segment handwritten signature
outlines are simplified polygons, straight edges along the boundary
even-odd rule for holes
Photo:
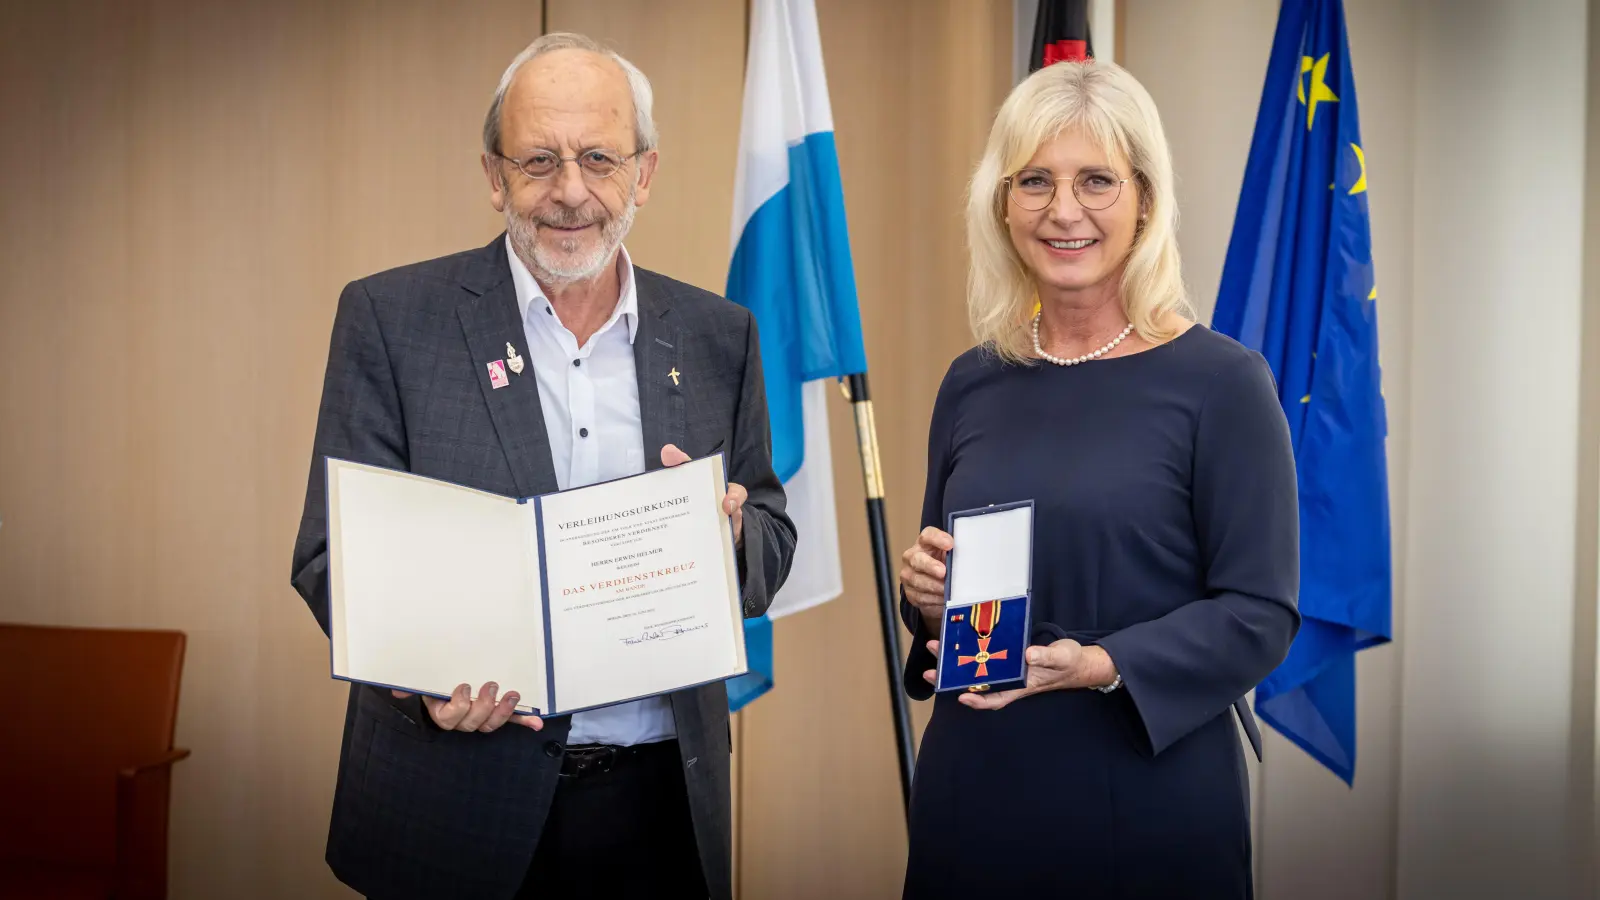
[[[704,630],[709,628],[709,623],[686,626],[677,625],[644,630],[638,637],[622,637],[622,643],[629,646],[651,641],[668,640],[696,631]]]

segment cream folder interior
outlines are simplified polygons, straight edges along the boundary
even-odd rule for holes
[[[376,467],[330,460],[328,477],[330,581],[333,673],[338,677],[445,697],[463,682],[475,691],[486,682],[495,681],[502,692],[518,691],[520,710],[549,709],[544,627],[538,564],[539,531],[533,504]]]
[[[950,570],[951,582],[946,606],[953,607],[1025,595],[1030,589],[1033,507],[1029,505],[988,513],[957,516],[952,523],[952,538],[956,549],[955,558]]]

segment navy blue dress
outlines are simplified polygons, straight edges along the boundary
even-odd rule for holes
[[[951,364],[933,410],[923,524],[944,528],[948,512],[1010,501],[1034,499],[1033,644],[1069,637],[1105,648],[1123,676],[1124,687],[1110,694],[1081,690],[1042,692],[994,712],[967,709],[953,692],[939,695],[922,741],[913,788],[905,898],[1036,896],[1090,898],[1244,898],[1252,895],[1247,774],[1232,706],[1282,661],[1297,630],[1298,528],[1295,469],[1288,431],[1268,367],[1257,353],[1198,325],[1171,341],[1140,353],[1070,367],[1009,365],[976,348]],[[921,617],[902,600],[902,613],[915,638],[903,683],[915,700],[932,694],[921,673],[934,667]]]

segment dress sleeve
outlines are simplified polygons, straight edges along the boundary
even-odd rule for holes
[[[950,471],[953,428],[958,388],[953,384],[955,367],[953,363],[939,388],[930,423],[927,473],[920,529],[931,526],[943,528],[944,488]],[[933,688],[923,677],[923,672],[936,666],[936,659],[925,644],[938,636],[929,632],[921,614],[906,598],[902,588],[900,600],[900,614],[912,636],[903,676],[903,683],[908,696],[916,700],[928,699],[933,693]]]
[[[1297,607],[1299,548],[1296,472],[1289,433],[1268,366],[1257,353],[1215,374],[1201,408],[1193,444],[1192,513],[1204,574],[1204,595],[1159,618],[1127,627],[1097,641],[1112,658],[1143,724],[1151,753],[1156,755],[1222,712],[1262,681],[1284,660],[1301,621]]]

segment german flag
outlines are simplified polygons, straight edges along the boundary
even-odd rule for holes
[[[1088,0],[1040,0],[1035,22],[1030,67],[1030,72],[1063,60],[1080,61],[1094,56],[1088,22]]]

